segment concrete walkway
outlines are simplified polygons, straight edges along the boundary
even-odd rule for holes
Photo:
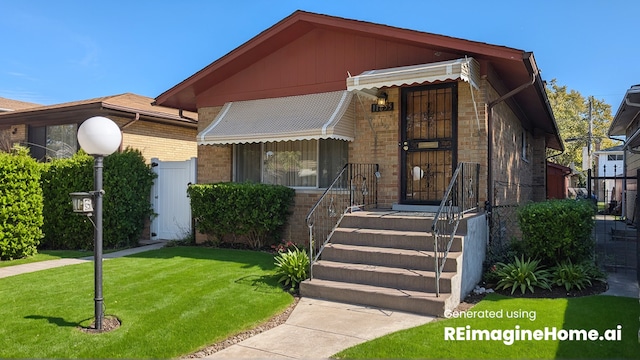
[[[0,268],[0,278],[6,277],[53,268],[93,261],[93,256],[81,258],[68,258],[31,263]],[[126,256],[142,252],[159,249],[165,245],[164,243],[153,243],[155,244],[146,245],[128,249],[105,254],[103,254],[103,259],[108,259]]]
[[[213,354],[206,358],[215,359],[318,359],[327,358],[342,350],[350,347],[399,330],[415,327],[432,321],[434,317],[418,315],[308,298],[302,298],[285,323],[272,329],[252,337]]]

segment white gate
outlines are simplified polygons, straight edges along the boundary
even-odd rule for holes
[[[197,171],[196,158],[185,161],[160,161],[156,158],[151,159],[153,171],[158,175],[153,186],[151,196],[153,209],[157,216],[151,221],[151,240],[175,240],[184,239],[192,233],[192,220],[190,206],[190,200],[187,195],[187,185],[196,183],[196,175]]]

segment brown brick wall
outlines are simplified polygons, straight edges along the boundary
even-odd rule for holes
[[[9,149],[14,146],[18,145],[23,144],[27,141],[27,129],[26,125],[20,124],[22,125],[12,125],[0,128],[0,140],[2,143],[0,144],[3,148],[3,151],[5,146]]]
[[[509,205],[520,204],[530,201],[544,200],[546,196],[546,184],[545,177],[546,173],[545,156],[545,141],[543,136],[526,131],[528,146],[526,157],[523,156],[522,148],[523,128],[519,120],[505,101],[494,107],[492,116],[493,124],[493,188],[492,201],[493,205]],[[491,88],[490,98],[494,99],[498,97],[497,93]]]
[[[197,183],[202,184],[221,182],[227,182],[232,180],[232,168],[233,160],[232,155],[233,145],[197,145],[198,154],[197,171]],[[220,111],[222,107],[207,107],[198,109],[198,133],[204,130],[212,122]],[[207,235],[196,232],[196,243],[202,243],[208,240]]]
[[[395,106],[393,111],[372,113],[370,109],[371,100],[365,97],[356,95],[353,100],[356,111],[356,136],[349,148],[349,163],[376,163],[380,165],[380,172],[381,176],[378,182],[378,203],[380,208],[390,208],[393,204],[398,202],[399,196],[399,148],[398,144],[400,140],[399,135],[400,92],[398,88],[387,89],[388,101],[393,102]]]
[[[487,151],[488,147],[487,138],[487,125],[486,106],[483,101],[485,98],[483,89],[480,90],[473,88],[473,98],[469,84],[465,82],[458,82],[458,126],[457,130],[458,142],[458,163],[463,162],[475,163],[480,164],[479,187],[479,205],[482,206],[488,197],[487,188]],[[475,99],[476,107],[472,104]],[[482,87],[487,86],[483,83]]]

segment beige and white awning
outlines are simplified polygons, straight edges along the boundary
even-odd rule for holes
[[[429,83],[460,79],[469,83],[478,90],[480,77],[479,64],[472,58],[460,58],[462,59],[417,65],[383,69],[366,71],[356,76],[347,77],[347,90],[351,91],[356,90],[375,89],[387,87]]]
[[[318,139],[336,139],[353,141],[355,133],[354,113],[350,106],[352,93],[345,91],[332,92],[276,98],[244,101],[226,103],[218,115],[209,126],[197,136],[198,145],[271,142]]]

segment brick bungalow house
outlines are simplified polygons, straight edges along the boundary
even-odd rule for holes
[[[540,201],[546,198],[546,149],[563,150],[562,143],[537,65],[531,52],[412,30],[300,11],[292,14],[157,97],[156,104],[198,113],[198,183],[254,181],[291,186],[296,190],[295,206],[285,238],[305,245],[310,237],[305,217],[346,162],[376,164],[377,208],[427,211],[440,204],[458,163],[479,164],[478,203],[481,209],[486,202],[495,205]],[[338,296],[303,291],[310,295],[360,303],[367,297],[369,304],[393,308],[398,298],[377,301],[372,294],[401,286],[394,283],[382,285],[359,279],[345,285],[327,284],[344,292]],[[475,275],[451,280],[451,308],[477,281],[484,250],[487,223],[483,214],[465,231],[480,234],[472,255],[474,271],[464,270]],[[419,304],[400,307],[409,311],[442,313],[442,307],[430,310]],[[363,284],[381,286],[386,289],[353,290]],[[422,220],[420,230],[430,227]],[[321,284],[315,274],[312,283]],[[458,274],[463,261],[458,258]],[[359,232],[367,226],[358,224]]]
[[[140,150],[149,163],[151,158],[158,158],[168,161],[172,160],[177,161],[186,160],[197,155],[197,146],[194,140],[197,130],[197,113],[152,105],[153,99],[143,96],[130,93],[45,106],[24,106],[0,113],[0,137],[5,138],[12,144],[21,144],[29,147],[34,158],[41,160],[48,158],[67,157],[78,151],[77,136],[77,129],[83,121],[93,116],[106,116],[115,122],[122,130],[123,135],[122,148],[130,147]]]

